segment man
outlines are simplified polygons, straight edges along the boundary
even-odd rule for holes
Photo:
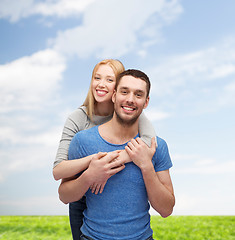
[[[65,203],[72,202],[80,199],[85,193],[87,204],[87,208],[84,212],[84,222],[81,230],[83,234],[82,239],[107,239],[111,240],[118,239],[139,240],[152,239],[152,231],[150,227],[149,202],[154,209],[163,217],[167,217],[172,213],[175,201],[169,170],[172,165],[166,142],[157,136],[158,147],[156,151],[156,144],[153,138],[150,149],[138,136],[138,119],[143,109],[147,107],[149,100],[150,83],[147,75],[140,71],[131,69],[121,73],[117,79],[115,91],[112,98],[114,105],[114,111],[113,118],[105,124],[77,133],[70,144],[69,159],[81,158],[101,151],[105,153],[99,153],[96,159],[92,160],[88,168],[77,179],[69,181],[63,181],[59,189],[60,199]],[[97,183],[99,179],[108,180],[102,194],[93,194],[89,188],[97,178]],[[132,161],[124,165],[118,159],[118,152],[113,150],[121,150],[125,148]]]

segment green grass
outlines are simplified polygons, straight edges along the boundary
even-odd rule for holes
[[[171,216],[165,219],[158,217],[152,217],[151,225],[154,232],[154,239],[159,240],[235,240],[235,216]]]
[[[152,216],[151,225],[154,232],[154,239],[157,240],[227,240],[235,240],[235,216],[172,216],[165,219],[157,216]],[[72,240],[69,224],[69,220],[67,216],[0,216],[0,239],[3,240],[66,240]]]
[[[3,240],[63,240],[72,240],[69,223],[69,218],[66,216],[0,216],[0,239]]]

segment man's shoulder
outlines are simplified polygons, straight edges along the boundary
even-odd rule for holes
[[[166,141],[162,138],[158,136],[156,137],[157,139],[157,145],[158,145],[157,149],[159,150],[163,148],[167,147],[167,145]]]
[[[153,158],[153,160],[155,163],[155,170],[157,171],[161,171],[166,170],[172,167],[172,164],[171,159],[169,153],[168,147],[166,142],[163,138],[157,137],[157,140],[158,146]]]
[[[88,129],[85,129],[76,133],[75,136],[75,137],[80,139],[81,138],[88,137],[86,136],[96,135],[98,132],[98,126],[95,126]]]
[[[82,147],[89,145],[97,139],[97,127],[99,126],[96,126],[89,129],[86,129],[76,133],[72,139],[70,145],[70,149],[79,146],[84,146]]]

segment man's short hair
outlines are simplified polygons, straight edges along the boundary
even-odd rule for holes
[[[116,79],[116,84],[115,89],[116,91],[118,86],[120,82],[120,79],[121,81],[122,77],[127,76],[131,76],[136,78],[140,78],[142,80],[146,82],[146,87],[147,93],[146,97],[150,96],[149,95],[151,84],[148,76],[143,72],[139,70],[133,69],[129,69],[127,70],[126,70],[119,74],[118,75]]]

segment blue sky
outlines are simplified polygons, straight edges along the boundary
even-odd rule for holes
[[[231,0],[224,1],[214,0],[207,1],[177,0],[127,0],[70,0],[46,1],[34,0],[12,1],[0,0],[0,165],[0,215],[31,215],[44,214],[48,215],[67,214],[67,207],[59,201],[57,193],[59,182],[54,181],[52,175],[52,166],[65,120],[69,113],[82,104],[87,92],[93,67],[96,63],[105,58],[116,58],[122,61],[126,68],[136,68],[148,73],[152,83],[149,105],[145,112],[153,124],[158,135],[167,141],[174,166],[171,171],[176,197],[175,215],[235,215],[235,194],[234,190],[235,176],[234,124],[235,120],[235,14],[235,2]]]

